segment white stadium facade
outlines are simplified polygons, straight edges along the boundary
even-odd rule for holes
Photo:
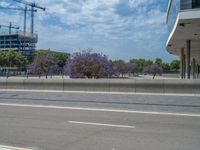
[[[195,79],[199,78],[200,72],[200,0],[169,0],[168,8],[167,13],[167,22],[169,33],[169,35],[166,46],[169,53],[176,55],[180,57],[180,75],[182,79]]]

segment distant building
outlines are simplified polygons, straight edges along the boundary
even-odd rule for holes
[[[10,49],[14,49],[12,50],[23,52],[21,53],[27,56],[32,55],[32,54],[35,50],[37,41],[38,41],[38,36],[35,34],[31,34],[17,33],[15,34],[0,34],[0,50],[7,51]]]
[[[180,56],[181,65],[180,74],[181,78],[185,78],[190,79],[192,74],[192,78],[197,78],[199,77],[200,69],[200,0],[169,0],[169,3],[167,13],[167,22],[169,31],[169,35],[167,43],[167,48],[168,52],[175,55]]]

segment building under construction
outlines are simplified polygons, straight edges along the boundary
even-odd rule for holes
[[[7,50],[13,49],[13,50],[22,52],[22,54],[27,55],[27,56],[32,55],[33,51],[35,50],[37,41],[38,41],[38,37],[37,34],[32,34],[17,33],[13,34],[0,34],[0,49],[4,51],[9,51]]]
[[[0,6],[1,9],[8,9],[19,10],[24,11],[24,31],[22,32],[11,33],[11,29],[19,29],[19,27],[14,27],[10,22],[10,25],[8,26],[4,25],[0,25],[0,28],[4,27],[9,28],[9,33],[7,34],[1,34],[0,32],[0,50],[7,51],[11,49],[22,52],[22,54],[29,56],[32,55],[36,48],[36,44],[38,41],[38,35],[36,34],[34,34],[34,12],[37,12],[37,9],[41,9],[41,10],[45,11],[45,8],[39,6],[34,3],[30,3],[24,0],[12,0],[14,1],[22,4],[26,7],[22,8],[20,8],[4,7]],[[26,28],[27,12],[30,11],[31,13],[31,29],[30,33],[28,33],[26,32]]]

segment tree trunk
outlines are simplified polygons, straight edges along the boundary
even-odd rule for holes
[[[156,74],[153,74],[153,79],[155,79]]]

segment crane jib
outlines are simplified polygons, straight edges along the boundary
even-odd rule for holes
[[[31,13],[31,22],[30,26],[31,34],[35,33],[34,32],[34,12],[37,12],[37,9],[42,9],[40,10],[46,11],[46,8],[40,6],[35,3],[31,3],[24,0],[13,0],[13,1],[24,4],[25,6],[25,8],[21,8],[7,7],[8,8],[0,6],[0,8],[7,9],[20,10],[24,11],[24,35],[26,32],[26,21],[27,11],[30,11]]]
[[[33,7],[40,9],[44,11],[46,10],[46,8],[39,6],[35,3],[31,3],[23,0],[13,0],[15,1],[19,3],[20,3]]]

